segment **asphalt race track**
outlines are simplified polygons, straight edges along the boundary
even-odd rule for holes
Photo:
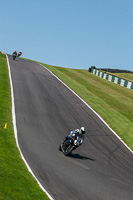
[[[53,198],[55,200],[133,200],[133,155],[108,128],[85,104],[47,70],[38,64],[33,62],[18,58],[14,62],[9,54],[8,55],[11,71],[14,92],[17,128],[19,144],[22,152],[26,160],[34,173],[42,185]],[[85,126],[87,130],[84,143],[68,157],[66,157],[57,149],[61,141],[71,130]]]

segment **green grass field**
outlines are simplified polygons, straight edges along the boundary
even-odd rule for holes
[[[90,73],[86,70],[71,69],[53,66],[44,64],[44,66],[45,66],[49,69],[62,80],[71,88],[82,98],[105,120],[109,125],[121,138],[133,151],[133,91],[126,88],[120,86],[96,76]],[[126,76],[128,74],[125,74],[125,78]]]
[[[40,188],[35,180],[32,176],[28,171],[25,165],[20,156],[20,154],[16,145],[13,129],[12,121],[11,106],[11,100],[10,87],[8,74],[8,70],[6,60],[6,56],[0,53],[0,200],[34,200],[32,199],[39,200],[47,200],[49,199],[45,194]],[[7,123],[7,129],[5,125],[5,124]]]

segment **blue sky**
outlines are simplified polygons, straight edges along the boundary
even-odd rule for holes
[[[87,69],[92,65],[98,68],[113,68],[133,70],[133,0],[34,0],[36,1],[30,0],[0,0],[0,51],[1,51],[11,54],[14,50],[23,52],[23,57],[49,64],[59,66],[71,68]]]

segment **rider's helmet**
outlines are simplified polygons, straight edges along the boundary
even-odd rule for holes
[[[81,135],[82,134],[85,134],[85,127],[81,127],[79,131]]]

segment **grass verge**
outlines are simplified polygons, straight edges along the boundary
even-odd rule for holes
[[[126,88],[120,86],[96,76],[90,73],[86,70],[70,69],[61,67],[57,67],[41,63],[56,75],[70,87],[96,111],[109,125],[121,138],[133,151],[133,91]]]
[[[20,156],[20,154],[16,145],[13,128],[12,122],[11,103],[10,85],[9,82],[8,71],[6,59],[6,56],[1,53],[0,54],[0,200],[31,200],[35,199],[40,200],[47,200],[49,199],[43,191],[41,190],[36,181],[29,172],[26,167]],[[7,122],[7,128],[5,125]]]

